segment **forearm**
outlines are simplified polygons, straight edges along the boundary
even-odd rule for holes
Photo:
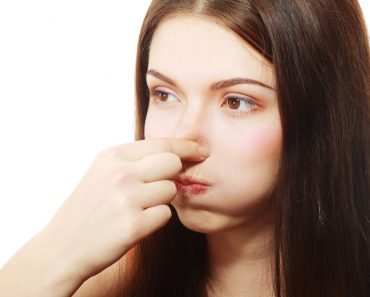
[[[0,271],[0,296],[25,297],[69,297],[73,295],[76,290],[80,287],[84,280],[73,272],[70,261],[66,261],[65,256],[61,248],[50,243],[42,233],[37,235],[25,245],[10,259]]]

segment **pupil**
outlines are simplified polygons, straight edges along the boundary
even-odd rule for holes
[[[167,99],[167,94],[165,93],[160,93],[160,99],[163,101]]]
[[[234,98],[232,98],[228,99],[232,101],[231,102],[232,107],[234,107],[238,108],[240,105],[240,101],[238,99]]]

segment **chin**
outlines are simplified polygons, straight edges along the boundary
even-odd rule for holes
[[[175,209],[180,222],[186,228],[195,232],[207,234],[215,233],[222,230],[226,229],[225,220],[221,218],[217,215],[207,210],[201,209],[188,208],[184,208],[174,205],[173,206]]]

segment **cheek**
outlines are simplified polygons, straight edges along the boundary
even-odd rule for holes
[[[273,127],[272,126],[266,127],[261,127],[261,129],[257,129],[250,132],[243,142],[244,151],[248,154],[249,152],[253,156],[260,157],[265,157],[279,155],[281,146],[281,130],[278,124]]]
[[[224,137],[220,138],[220,142],[218,146],[223,149],[223,154],[236,161],[239,163],[251,163],[267,161],[272,157],[280,156],[282,134],[280,121],[277,120],[271,119],[260,120],[250,123],[248,128],[242,127],[237,127],[233,130],[228,130],[223,133]]]
[[[223,179],[225,194],[238,200],[248,196],[247,200],[259,199],[264,196],[276,177],[280,161],[282,133],[280,123],[274,123],[274,125],[270,124],[255,125],[253,129],[248,129],[243,131],[238,130],[239,133],[228,133],[229,136],[221,139],[218,147],[220,148],[219,155],[219,159],[224,161],[219,163],[219,171],[223,171],[223,176],[228,177]]]
[[[144,137],[145,139],[166,137],[169,135],[171,126],[166,120],[165,122],[162,115],[162,117],[158,116],[154,112],[150,112],[150,110],[148,110],[148,111],[145,122],[144,129]]]

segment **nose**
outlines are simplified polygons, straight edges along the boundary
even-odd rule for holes
[[[172,133],[172,138],[184,139],[194,141],[206,146],[207,146],[208,142],[207,135],[207,115],[204,109],[200,103],[196,105],[187,105],[181,115],[177,123],[173,128]]]

